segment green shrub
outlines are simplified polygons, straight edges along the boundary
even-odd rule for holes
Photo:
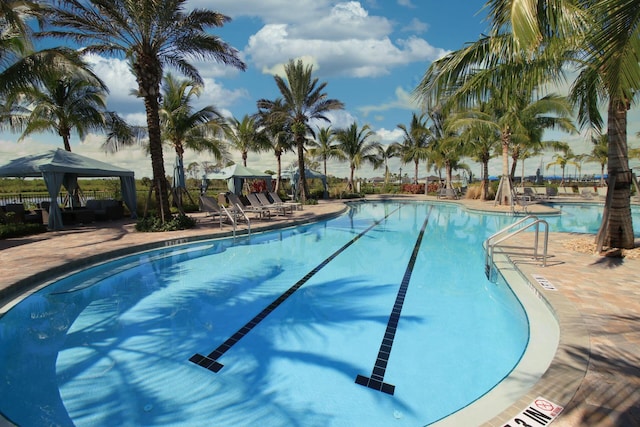
[[[19,237],[36,234],[39,234],[47,231],[46,226],[42,224],[24,223],[12,223],[8,224],[0,224],[0,239],[3,239],[15,237]]]
[[[135,230],[142,232],[154,232],[173,231],[194,228],[196,225],[196,220],[186,215],[176,215],[169,220],[165,221],[163,225],[161,218],[157,216],[150,216],[140,219],[136,222]]]

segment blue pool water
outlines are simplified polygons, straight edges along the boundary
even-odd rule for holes
[[[246,426],[418,426],[432,423],[472,403],[508,375],[522,355],[528,340],[527,316],[509,288],[488,282],[484,274],[482,240],[515,219],[508,216],[472,214],[446,204],[368,202],[353,205],[347,214],[325,222],[233,240],[214,240],[141,253],[96,266],[56,281],[18,304],[0,319],[0,414],[19,425],[137,426],[142,425]],[[381,378],[387,392],[357,384],[356,378]],[[194,356],[212,356],[220,370],[207,369],[207,363],[194,363]]]

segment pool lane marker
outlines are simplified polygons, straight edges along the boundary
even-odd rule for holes
[[[384,216],[384,218],[376,221],[365,230],[360,233],[327,258],[281,295],[218,347],[206,356],[196,353],[188,360],[194,363],[216,373],[221,370],[224,365],[217,361],[221,356],[247,334],[265,318],[303,285],[313,276],[341,253],[388,217],[400,209],[400,207]]]
[[[371,375],[368,377],[358,374],[355,380],[357,384],[379,391],[392,395],[395,393],[395,386],[384,382],[384,377],[396,332],[408,286],[426,228],[432,207],[430,208],[419,234],[408,265],[401,283],[387,326]]]

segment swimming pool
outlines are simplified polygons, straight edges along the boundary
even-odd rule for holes
[[[484,276],[482,240],[514,219],[501,215],[469,214],[452,205],[416,203],[363,203],[353,205],[348,215],[303,227],[253,235],[250,239],[209,241],[138,254],[79,272],[50,285],[20,303],[0,319],[0,413],[20,425],[188,425],[413,426],[432,423],[468,405],[500,382],[520,360],[529,338],[526,313],[509,288],[488,282]],[[377,389],[370,379],[382,378]]]
[[[599,203],[588,203],[566,202],[564,203],[544,203],[550,206],[561,211],[561,215],[555,215],[545,216],[544,218],[549,224],[551,231],[563,231],[581,233],[597,233],[602,221],[603,204]],[[634,224],[640,224],[640,206],[632,204],[631,209],[632,218]],[[640,237],[640,228],[635,226],[634,233],[636,237]]]

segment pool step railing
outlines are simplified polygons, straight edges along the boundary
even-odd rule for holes
[[[235,239],[236,235],[237,223],[237,219],[241,217],[245,219],[247,223],[248,231],[248,235],[251,236],[251,228],[250,221],[244,211],[241,207],[237,205],[233,205],[233,209],[231,211],[225,207],[221,206],[224,212],[227,216],[232,224],[233,230],[233,236]]]
[[[485,249],[485,273],[487,278],[491,279],[494,265],[494,256],[496,252],[508,255],[526,255],[530,250],[534,259],[542,261],[542,266],[546,267],[548,244],[548,223],[534,215],[529,215],[502,229],[486,239],[483,245]],[[533,229],[534,235],[533,244],[524,246],[511,246],[505,244],[508,240],[521,233]],[[543,233],[542,251],[540,251],[540,227],[543,227]]]

